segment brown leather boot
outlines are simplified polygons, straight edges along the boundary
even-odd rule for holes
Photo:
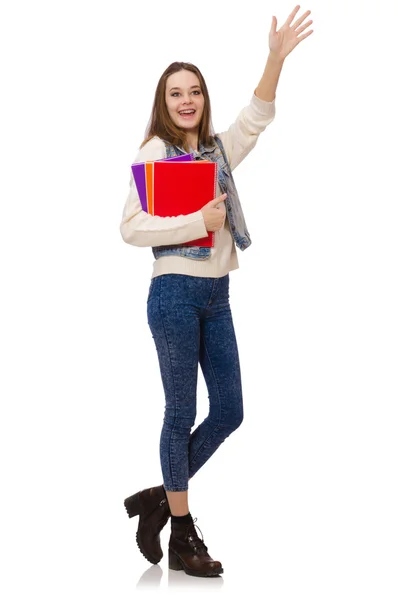
[[[143,490],[124,500],[124,505],[130,518],[139,515],[139,521],[136,536],[136,540],[139,548],[144,557],[151,563],[156,564],[160,561],[163,556],[160,541],[160,532],[167,522],[170,516],[170,512],[167,498],[163,486],[159,486],[150,488]]]
[[[218,561],[214,561],[208,553],[208,549],[203,540],[198,537],[194,524],[196,520],[195,518],[190,524],[184,524],[171,522],[171,534],[169,544],[169,568],[173,570],[184,570],[186,574],[194,576],[207,577],[220,575],[223,571],[222,564]]]

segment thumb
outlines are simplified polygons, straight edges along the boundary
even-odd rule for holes
[[[212,200],[208,203],[208,206],[213,207],[220,203],[220,202],[224,201],[227,196],[227,194],[226,193]]]

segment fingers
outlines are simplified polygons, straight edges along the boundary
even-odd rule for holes
[[[292,29],[296,30],[311,13],[311,12],[312,11],[308,10],[295,22],[293,23],[292,28]],[[312,23],[312,21],[308,22],[311,23]]]
[[[297,38],[298,44],[305,39],[314,32],[312,31],[314,30],[309,30],[307,33]]]
[[[290,26],[292,22],[300,8],[300,5],[297,5],[286,20],[285,25]]]
[[[299,35],[301,33],[308,27],[313,23],[313,20],[309,20],[308,22],[297,29],[296,30],[296,34]]]
[[[224,201],[227,196],[227,194],[222,194],[222,195],[212,200],[208,203],[211,206],[215,206],[221,202]]]

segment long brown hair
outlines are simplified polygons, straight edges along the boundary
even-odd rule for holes
[[[199,69],[191,63],[181,62],[172,62],[166,69],[161,76],[157,85],[150,120],[145,132],[145,138],[140,147],[141,148],[151,139],[156,136],[182,148],[189,153],[189,148],[186,139],[186,132],[175,124],[172,120],[167,109],[165,97],[166,83],[169,76],[182,70],[188,70],[195,74],[199,80],[200,87],[204,97],[204,105],[202,118],[199,125],[198,138],[198,144],[211,145],[213,142],[213,136],[214,132],[212,126],[210,100],[208,90],[204,79]]]

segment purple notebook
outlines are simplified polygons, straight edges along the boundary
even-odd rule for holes
[[[146,185],[145,162],[131,164],[131,167],[142,208],[145,212],[148,212],[147,202]],[[186,154],[182,155],[158,160],[162,162],[167,161],[191,161],[194,159],[193,154]]]

